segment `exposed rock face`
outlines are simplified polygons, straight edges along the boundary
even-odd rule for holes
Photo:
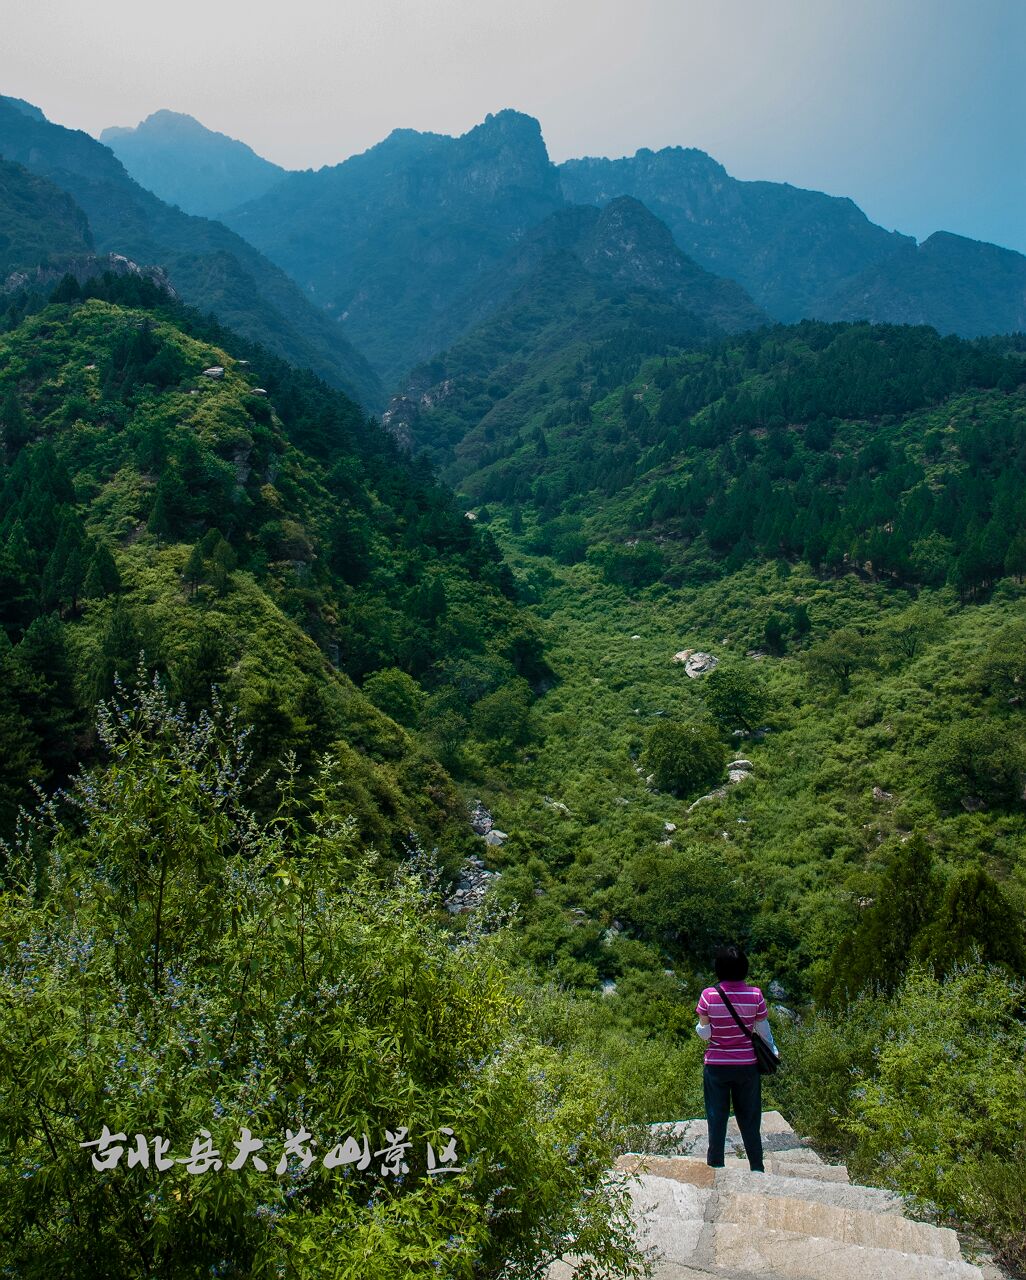
[[[446,907],[451,914],[459,914],[466,913],[481,905],[490,885],[500,878],[502,873],[486,869],[481,859],[476,857],[469,857],[461,871],[457,887],[446,900]]]
[[[119,277],[132,276],[146,280],[166,293],[173,299],[177,299],[178,295],[165,271],[161,267],[141,265],[117,252],[104,255],[84,255],[51,261],[49,265],[13,272],[5,282],[2,290],[8,292],[24,287],[48,287],[56,284],[66,275],[72,275],[81,285],[91,278],[100,276],[108,272]]]
[[[673,661],[684,665],[686,674],[691,678],[695,678],[713,671],[719,664],[719,660],[713,655],[691,649],[685,649],[674,654]]]
[[[470,824],[473,831],[480,836],[485,836],[492,830],[494,823],[490,812],[478,798],[470,808]]]
[[[725,798],[729,788],[742,782],[750,776],[753,769],[752,762],[746,759],[740,758],[729,763],[727,767],[728,779],[724,785],[700,797],[689,806],[687,812],[691,813],[702,804],[713,800]]]

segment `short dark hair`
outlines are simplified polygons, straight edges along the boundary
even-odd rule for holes
[[[749,961],[742,949],[736,945],[720,946],[716,952],[714,962],[714,970],[718,979],[722,981],[736,981],[745,979],[749,971]]]

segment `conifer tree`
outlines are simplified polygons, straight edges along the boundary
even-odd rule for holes
[[[198,586],[202,581],[206,571],[203,554],[199,542],[193,546],[183,572],[183,579],[190,590],[190,595],[194,595]]]
[[[158,485],[152,509],[147,524],[147,531],[159,541],[164,541],[169,537],[171,530],[167,507],[167,500],[164,484],[162,480]]]
[[[1026,974],[1026,941],[1020,916],[995,880],[982,867],[966,867],[951,876],[936,916],[918,937],[914,950],[915,957],[929,962],[938,978],[948,974],[959,963],[972,960],[976,953],[983,963],[1005,965],[1020,976]]]
[[[930,848],[919,833],[895,850],[878,884],[873,900],[863,911],[853,930],[838,945],[816,993],[824,1004],[841,1008],[867,988],[891,995],[899,986],[909,965],[913,944],[931,918],[936,891],[936,880]]]
[[[13,387],[9,387],[5,395],[0,410],[0,430],[3,436],[3,441],[9,456],[17,454],[30,439],[30,428],[19,399]]]

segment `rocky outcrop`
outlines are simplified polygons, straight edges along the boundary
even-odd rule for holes
[[[22,288],[46,288],[57,284],[66,275],[72,275],[81,285],[90,279],[109,273],[119,277],[131,276],[146,280],[174,299],[179,297],[162,267],[141,265],[117,252],[104,255],[91,254],[53,260],[46,265],[11,273],[3,284],[3,293]]]
[[[457,886],[444,902],[450,914],[461,914],[469,912],[480,906],[483,902],[488,889],[501,875],[501,873],[487,869],[480,858],[472,856],[466,860],[460,874]]]
[[[719,664],[719,660],[711,654],[691,649],[685,649],[673,654],[673,663],[683,664],[687,675],[691,678],[697,678],[714,670]]]
[[[735,759],[727,765],[728,781],[722,786],[700,797],[689,806],[687,812],[690,813],[703,804],[710,801],[724,798],[727,794],[730,787],[734,786],[748,778],[753,770],[752,762],[746,759]]]

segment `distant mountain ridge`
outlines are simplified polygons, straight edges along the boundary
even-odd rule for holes
[[[164,267],[182,298],[292,362],[309,368],[333,385],[349,392],[369,408],[376,409],[383,399],[379,381],[361,355],[346,340],[338,326],[308,300],[292,280],[243,239],[218,222],[192,217],[170,206],[134,182],[111,151],[85,133],[55,125],[36,112],[0,97],[0,155],[45,179],[70,196],[87,217],[96,253],[119,252],[139,264]]]
[[[164,109],[154,112],[134,127],[109,127],[101,132],[100,141],[111,148],[133,179],[162,199],[193,215],[218,218],[227,210],[263,194],[284,177],[287,170],[263,158],[243,142],[207,128],[190,115]]]
[[[270,192],[226,216],[228,223],[303,285],[312,297],[343,321],[346,335],[367,354],[385,381],[395,383],[411,366],[449,345],[461,332],[458,301],[507,256],[519,239],[565,202],[537,120],[514,111],[501,111],[458,138],[398,129],[377,146],[336,166],[289,175]]]
[[[583,158],[559,165],[562,188],[568,201],[601,204],[626,194],[642,201],[669,226],[680,248],[706,269],[739,281],[772,316],[789,323],[801,319],[871,319],[878,322],[923,323],[968,337],[1020,329],[1026,324],[1026,257],[1011,250],[939,232],[917,247],[915,239],[874,225],[852,200],[779,183],[739,181],[703,151],[673,146],[656,152],[645,148],[624,159]]]

